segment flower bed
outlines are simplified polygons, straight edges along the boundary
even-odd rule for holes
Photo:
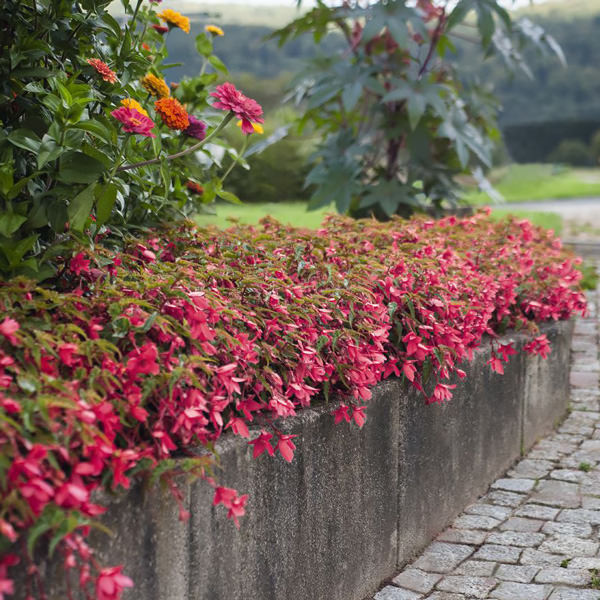
[[[21,557],[31,555],[42,538],[64,555],[65,572],[76,570],[81,587],[95,586],[97,598],[112,598],[132,583],[117,567],[101,568],[84,542],[91,520],[105,510],[90,497],[97,488],[128,488],[133,477],[161,478],[182,501],[173,479],[181,469],[202,477],[215,488],[213,504],[224,506],[235,523],[244,513],[248,497],[217,483],[213,469],[212,446],[226,430],[250,440],[255,456],[280,454],[287,462],[293,460],[295,436],[279,429],[277,421],[316,401],[327,402],[333,392],[344,399],[331,418],[363,426],[371,387],[385,377],[401,376],[430,402],[444,402],[452,397],[451,375],[465,376],[459,363],[470,359],[485,334],[492,336],[490,367],[500,374],[515,350],[510,343],[494,343],[493,338],[510,328],[532,333],[524,350],[544,357],[550,350],[547,338],[537,332],[536,322],[565,319],[586,308],[573,258],[551,234],[522,221],[493,223],[483,214],[464,219],[393,221],[388,223],[332,218],[318,232],[287,228],[268,220],[259,228],[235,228],[228,231],[184,229],[133,242],[118,257],[101,248],[93,255],[78,253],[61,276],[64,292],[43,289],[23,279],[2,285],[1,303],[5,317],[0,323],[2,483],[2,557],[0,591],[11,592],[10,567]],[[32,564],[31,594],[39,587]],[[190,452],[200,445],[207,450],[200,458]],[[181,503],[180,518],[189,516]]]

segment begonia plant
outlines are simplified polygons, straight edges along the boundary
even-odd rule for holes
[[[551,233],[518,219],[495,222],[482,213],[468,218],[393,220],[389,224],[331,216],[319,231],[295,229],[267,219],[258,227],[196,230],[187,226],[131,240],[123,251],[81,248],[66,265],[61,292],[20,277],[0,285],[0,598],[15,593],[45,598],[38,558],[48,552],[61,564],[72,591],[79,585],[90,598],[115,600],[133,583],[122,565],[100,565],[85,538],[106,507],[99,501],[98,491],[124,492],[138,480],[161,481],[171,489],[182,519],[188,518],[174,477],[183,472],[203,479],[214,488],[214,507],[237,524],[253,500],[227,483],[227,474],[213,469],[215,445],[225,434],[245,440],[255,458],[291,460],[302,447],[281,421],[314,403],[330,403],[332,423],[363,427],[373,386],[386,377],[397,377],[420,392],[426,402],[447,402],[465,374],[463,367],[486,337],[491,340],[490,368],[500,377],[505,365],[522,345],[500,335],[520,330],[530,337],[523,350],[544,357],[551,350],[546,336],[538,330],[538,323],[568,318],[585,310],[576,258]],[[29,589],[15,590],[15,573],[26,569],[30,576],[18,580]]]

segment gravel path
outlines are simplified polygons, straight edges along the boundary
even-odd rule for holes
[[[597,296],[590,295],[589,317],[577,321],[572,347],[571,384],[571,413],[556,432],[540,442],[502,478],[496,481],[486,495],[470,506],[420,556],[374,596],[374,600],[465,600],[470,599],[525,600],[600,600],[600,407]]]

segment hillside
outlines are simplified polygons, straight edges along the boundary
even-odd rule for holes
[[[600,0],[552,0],[520,9],[515,14],[549,18],[555,20],[569,20],[600,15]]]
[[[278,5],[251,5],[247,3],[212,3],[183,0],[170,7],[190,17],[193,21],[209,19],[214,21],[221,25],[228,25],[265,26],[273,29],[281,27],[295,18],[299,13],[292,1]],[[120,0],[114,0],[109,9],[113,15],[120,16],[124,14]]]

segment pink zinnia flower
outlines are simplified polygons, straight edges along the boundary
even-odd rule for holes
[[[199,140],[203,140],[206,136],[207,125],[204,122],[192,115],[188,115],[189,124],[187,128],[183,132],[184,134],[195,138]]]
[[[254,100],[247,97],[235,88],[233,84],[227,82],[216,87],[216,91],[210,94],[219,100],[213,106],[216,108],[233,112],[242,122],[241,128],[244,133],[250,134],[254,132],[253,123],[263,123],[264,119],[261,116],[263,113],[262,107]]]
[[[123,129],[124,131],[138,134],[153,138],[157,136],[150,130],[155,126],[153,120],[142,114],[136,109],[125,107],[121,107],[112,111],[111,115],[123,124]]]

